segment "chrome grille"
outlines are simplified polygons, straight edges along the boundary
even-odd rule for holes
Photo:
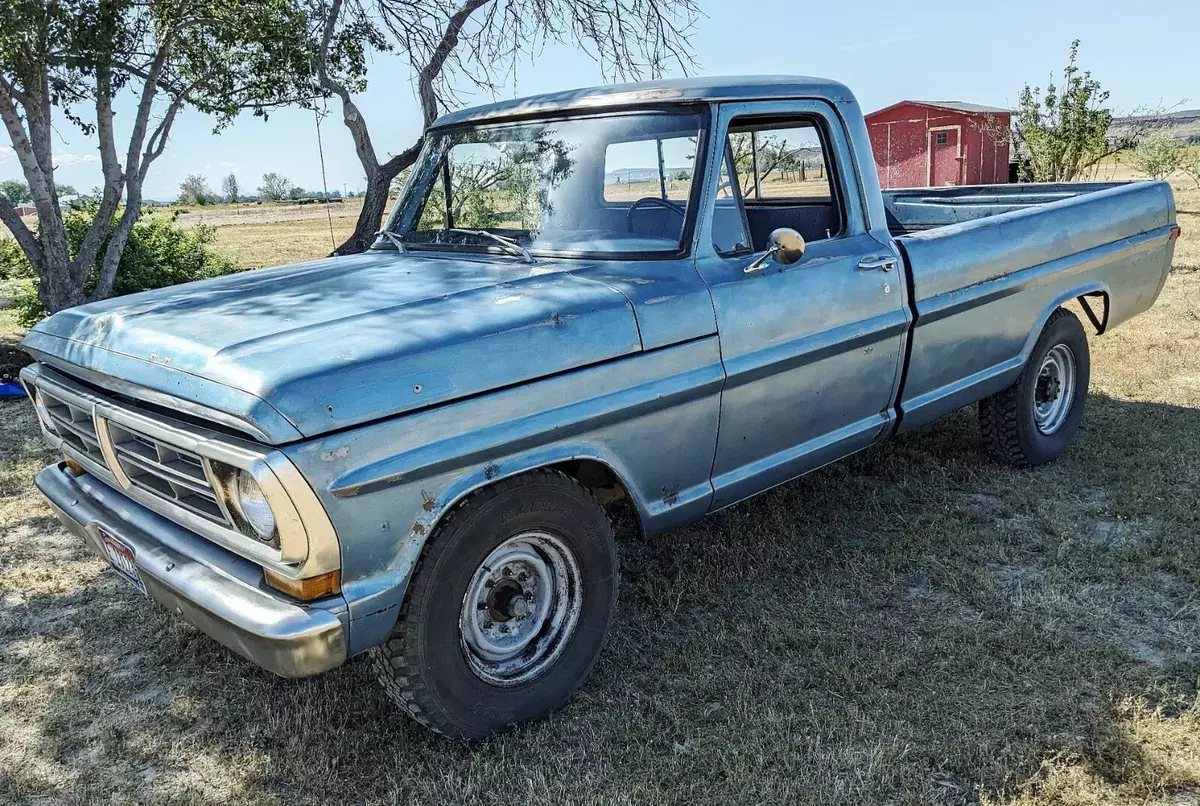
[[[218,502],[217,494],[209,480],[202,458],[196,454],[165,444],[126,426],[107,421],[106,425],[115,456],[121,470],[133,485],[170,500],[182,507],[218,523],[229,524]]]
[[[67,445],[87,458],[103,466],[105,461],[96,431],[92,412],[88,409],[69,403],[43,390],[40,393],[42,402],[59,435]]]
[[[314,492],[280,452],[157,412],[145,411],[136,403],[139,398],[121,393],[116,399],[91,385],[37,363],[24,367],[20,379],[38,407],[38,418],[48,442],[84,471],[140,505],[229,551],[294,578],[305,578],[339,568],[338,540]],[[278,526],[270,540],[263,540],[246,525],[226,501],[226,488],[240,471],[253,476],[270,500]],[[80,468],[70,467],[60,471],[76,476]],[[304,508],[297,509],[296,495]]]
[[[63,439],[63,449],[108,470],[117,480],[127,479],[129,484],[219,525],[235,528],[221,507],[202,458],[197,454],[165,443],[124,424],[119,424],[94,413],[90,408],[65,399],[39,385],[38,392],[57,434]],[[97,428],[106,430],[117,467],[106,458]]]

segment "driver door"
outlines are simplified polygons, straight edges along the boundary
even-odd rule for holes
[[[712,480],[715,490],[712,509],[722,508],[871,444],[889,432],[895,417],[894,402],[909,319],[900,265],[890,243],[882,243],[870,234],[845,131],[833,109],[818,100],[721,104],[716,131],[719,145],[710,168],[704,216],[697,242],[697,268],[711,289],[726,376]],[[801,260],[787,267],[769,259],[760,271],[751,266],[767,250],[770,229],[790,225],[805,237],[807,248]]]

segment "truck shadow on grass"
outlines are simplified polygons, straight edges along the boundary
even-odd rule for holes
[[[160,803],[470,802],[474,803],[667,802],[971,803],[980,799],[1050,801],[1066,796],[1143,802],[1200,784],[1200,713],[1193,709],[1200,662],[1200,552],[1195,501],[1200,481],[1200,410],[1091,395],[1078,441],[1057,464],[1030,471],[1010,470],[983,455],[972,411],[963,412],[670,534],[645,539],[623,528],[621,603],[609,642],[588,684],[553,719],[471,747],[441,739],[402,718],[374,684],[368,663],[355,662],[319,678],[287,682],[257,669],[129,591],[95,560],[71,554],[66,572],[84,583],[41,593],[40,574],[57,574],[52,558],[16,551],[5,537],[0,593],[0,801],[123,799]],[[30,510],[7,530],[18,537],[47,532],[44,512],[31,496]]]

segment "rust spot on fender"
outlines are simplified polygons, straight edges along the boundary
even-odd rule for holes
[[[430,512],[436,507],[436,498],[422,489],[421,493],[423,500],[422,509],[426,512]]]
[[[426,533],[426,528],[424,524],[419,521],[415,521],[413,525],[411,531],[414,536],[422,536]]]
[[[668,506],[673,506],[678,500],[678,487],[669,489],[665,485],[662,489],[663,497],[663,503]]]

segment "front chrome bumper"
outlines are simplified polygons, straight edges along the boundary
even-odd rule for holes
[[[34,480],[63,524],[101,557],[106,557],[99,533],[101,528],[130,547],[148,595],[223,645],[263,667],[284,677],[300,677],[319,673],[342,664],[347,656],[345,627],[338,615],[345,616],[346,608],[342,598],[303,607],[265,589],[260,569],[250,562],[208,542],[87,475],[76,476],[61,464],[47,467]]]

